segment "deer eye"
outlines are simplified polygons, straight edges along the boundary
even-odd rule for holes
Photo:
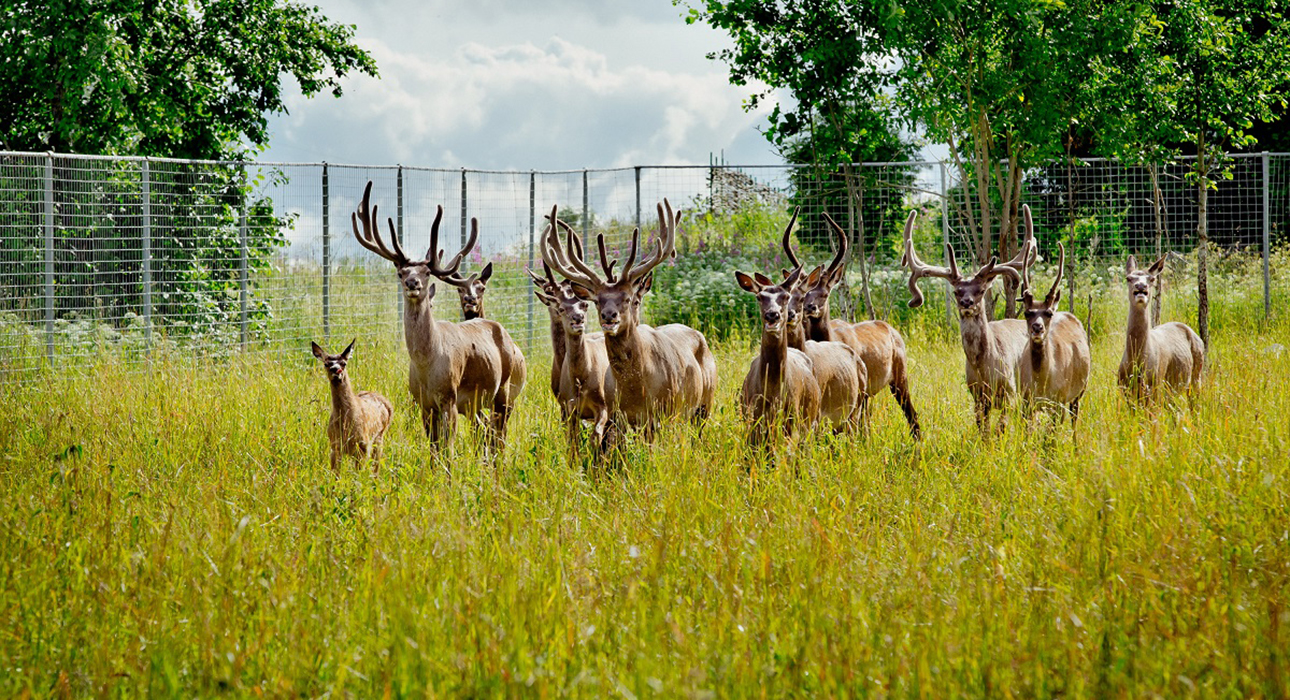
[[[1052,318],[1054,314],[1055,313],[1051,310],[1045,310],[1043,314],[1046,318]]]

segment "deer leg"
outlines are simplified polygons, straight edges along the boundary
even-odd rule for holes
[[[980,392],[975,395],[974,411],[978,429],[982,437],[988,439],[989,435],[989,425],[990,401],[984,392]]]
[[[917,413],[912,403],[909,390],[907,377],[901,377],[899,381],[894,381],[889,385],[891,390],[902,410],[908,423],[911,435],[916,440],[921,439],[921,429]]]
[[[333,472],[338,475],[341,458],[340,452],[335,445],[332,445],[330,452],[330,465]]]
[[[382,436],[378,436],[371,444],[369,460],[371,460],[373,476],[379,474],[380,465],[382,458]]]
[[[421,418],[424,430],[427,437],[433,440],[438,439],[433,437],[436,429],[434,425],[433,413],[425,407],[422,407],[421,412]]]

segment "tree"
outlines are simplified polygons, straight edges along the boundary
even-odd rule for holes
[[[1124,116],[1107,132],[1111,147],[1122,152],[1138,148],[1150,158],[1181,153],[1193,156],[1188,175],[1196,190],[1198,270],[1198,332],[1208,348],[1209,330],[1207,263],[1209,242],[1208,195],[1218,179],[1233,177],[1227,150],[1250,148],[1256,141],[1251,131],[1257,121],[1272,121],[1274,107],[1285,108],[1285,98],[1277,93],[1286,80],[1285,66],[1290,59],[1287,34],[1281,27],[1281,8],[1278,0],[1173,0],[1156,4],[1151,12],[1141,14],[1138,31],[1140,38],[1128,58],[1128,66],[1108,96]]]
[[[354,27],[329,23],[316,8],[282,0],[19,0],[0,12],[0,148],[16,150],[157,156],[233,160],[267,144],[267,115],[286,112],[281,83],[287,73],[296,79],[307,97],[328,90],[340,96],[340,78],[354,71],[376,76],[376,65],[368,53],[352,44]]]
[[[817,180],[828,181],[838,171],[851,210],[863,211],[863,181],[852,165],[857,162],[888,159],[893,151],[908,153],[908,148],[891,148],[892,142],[901,143],[883,92],[895,74],[888,39],[890,5],[869,0],[786,0],[770,3],[754,0],[707,0],[688,12],[687,23],[703,22],[730,34],[735,46],[709,56],[728,64],[731,83],[746,86],[755,81],[765,85],[751,96],[745,107],[752,111],[782,88],[792,94],[793,105],[779,100],[772,109],[764,136],[791,162],[811,163]],[[847,217],[859,261],[867,313],[874,311],[869,292],[865,230],[861,217]]]

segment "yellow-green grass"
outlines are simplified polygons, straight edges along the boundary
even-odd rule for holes
[[[406,366],[398,336],[362,337],[350,370],[359,389],[380,389],[397,407],[379,476],[348,464],[338,477],[327,467],[328,388],[303,342],[294,361],[254,354],[204,366],[163,361],[141,374],[108,361],[83,367],[75,377],[0,387],[0,695],[317,695],[829,696],[1284,696],[1290,689],[1290,497],[1290,356],[1275,355],[1290,334],[1279,324],[1253,337],[1217,335],[1204,388],[1193,407],[1149,413],[1129,411],[1114,386],[1123,335],[1096,337],[1094,371],[1077,441],[1066,424],[1025,432],[1016,416],[1006,436],[984,443],[975,433],[957,336],[929,327],[908,329],[914,398],[927,438],[916,447],[891,396],[876,399],[873,433],[867,438],[814,435],[772,469],[750,466],[735,398],[752,353],[746,338],[718,347],[720,390],[716,412],[699,436],[688,424],[668,425],[652,445],[629,442],[621,469],[595,477],[568,463],[545,357],[535,357],[504,456],[485,463],[469,430],[455,444],[450,474],[432,457],[405,386]]]

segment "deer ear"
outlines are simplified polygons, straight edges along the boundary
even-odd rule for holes
[[[642,297],[652,289],[653,273],[652,271],[645,275],[637,286],[636,291],[636,295],[638,298]]]
[[[483,269],[479,274],[479,280],[486,284],[490,278],[493,272],[493,263],[490,261]]]
[[[774,284],[772,280],[764,274],[758,272],[754,274],[754,278],[757,282],[763,286],[773,286]]]
[[[813,269],[806,279],[806,285],[809,287],[815,287],[820,281],[823,269],[822,265]]]
[[[552,297],[539,290],[535,289],[534,292],[535,296],[545,305],[549,307],[555,303],[555,299]]]
[[[738,284],[744,291],[755,294],[760,291],[761,285],[753,278],[741,271],[736,270],[734,274]]]
[[[830,288],[841,282],[845,275],[845,267],[839,267],[829,278],[827,283]]]
[[[1126,262],[1126,274],[1132,274],[1137,268],[1137,264],[1135,255],[1130,254]]]
[[[1164,268],[1166,259],[1166,255],[1163,255],[1154,262],[1148,270],[1149,274],[1155,275],[1159,274]]]
[[[352,342],[341,352],[340,357],[343,359],[348,360],[354,347],[356,342],[356,338],[350,341]]]
[[[316,358],[323,359],[326,355],[325,350],[315,342],[311,341],[311,345],[312,353]]]
[[[426,290],[425,296],[425,300],[428,301],[432,300],[435,296],[437,292],[437,287],[435,283],[430,283]]]
[[[1060,287],[1054,291],[1051,301],[1049,303],[1052,305],[1056,305],[1060,300],[1061,296],[1061,292]]]
[[[581,299],[589,301],[594,299],[594,295],[591,291],[579,284],[572,282],[570,284],[570,289],[574,295]]]

